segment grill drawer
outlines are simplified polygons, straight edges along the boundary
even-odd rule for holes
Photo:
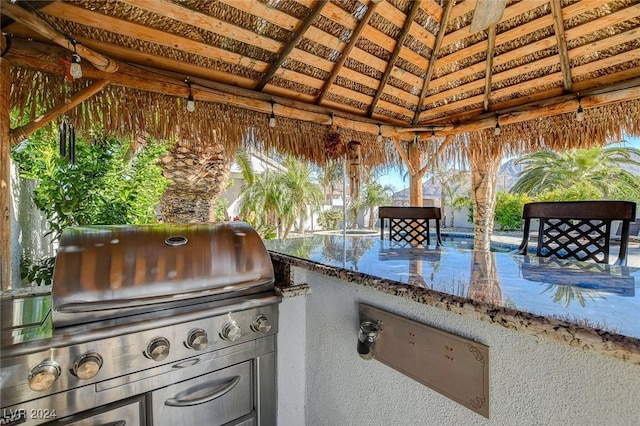
[[[154,426],[173,426],[184,423],[185,419],[189,419],[190,424],[212,426],[224,424],[249,414],[253,411],[253,397],[251,375],[252,366],[250,360],[236,365],[166,387],[152,392],[153,420]]]

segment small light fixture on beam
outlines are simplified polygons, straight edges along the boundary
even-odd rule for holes
[[[577,96],[578,98],[579,106],[576,113],[576,121],[580,122],[583,121],[584,117],[584,112],[581,103],[581,99],[579,93]]]
[[[381,128],[381,124],[378,124],[379,130],[377,137],[377,142],[381,143],[383,140],[383,138]]]
[[[70,75],[75,79],[82,78],[82,69],[80,64],[81,58],[77,53],[76,45],[77,41],[74,39],[70,39],[73,46],[74,50],[71,57],[71,63],[69,71]]]
[[[495,124],[494,134],[497,135],[495,136],[500,135],[501,131],[501,127],[500,127],[498,115],[496,113],[496,126]]]
[[[195,103],[194,98],[192,92],[191,84],[188,77],[185,81],[189,89],[189,94],[187,100],[186,108],[188,112],[194,112],[195,110]]]
[[[432,127],[431,136],[431,140],[434,141],[436,140],[435,130]]]
[[[275,127],[277,123],[275,114],[274,113],[274,108],[275,102],[272,98],[270,101],[271,105],[271,112],[269,120],[269,127]]]

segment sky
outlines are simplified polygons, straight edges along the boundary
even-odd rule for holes
[[[395,192],[400,191],[404,189],[409,187],[409,178],[408,173],[405,168],[403,175],[397,170],[390,171],[385,174],[379,176],[378,180],[383,186],[387,185],[391,185],[395,188]],[[634,147],[640,149],[640,138],[636,137],[628,137],[624,146]],[[502,162],[506,162],[509,158],[505,158]],[[620,146],[622,145],[614,144],[610,146]],[[425,178],[427,177],[425,174]]]

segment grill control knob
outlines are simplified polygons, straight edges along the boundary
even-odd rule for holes
[[[157,337],[148,342],[147,348],[145,352],[145,356],[153,360],[158,362],[162,361],[168,357],[169,353],[170,345],[169,341],[165,338],[161,337]]]
[[[242,335],[242,331],[239,326],[235,321],[231,321],[224,324],[221,331],[221,337],[225,340],[234,342],[239,339],[240,339]]]
[[[29,386],[32,390],[39,392],[45,391],[51,388],[60,375],[61,370],[60,365],[56,362],[47,360],[30,369],[28,380]]]
[[[265,315],[261,314],[254,318],[250,328],[255,332],[260,332],[265,333],[269,332],[272,326],[268,318]]]
[[[198,351],[202,350],[206,348],[208,344],[208,338],[206,333],[203,329],[197,328],[189,331],[185,345],[189,348],[191,348]]]
[[[80,356],[75,359],[73,364],[72,373],[80,379],[87,380],[93,378],[99,371],[101,367],[103,362],[102,358],[99,354],[95,353],[87,353]]]

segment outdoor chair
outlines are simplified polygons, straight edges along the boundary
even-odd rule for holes
[[[539,227],[536,236],[537,244],[535,255],[541,257],[552,257],[609,264],[612,237],[611,236],[612,222],[621,222],[619,252],[615,265],[626,265],[628,248],[630,222],[635,221],[636,213],[636,204],[632,202],[618,201],[573,201],[569,202],[537,202],[525,204],[523,211],[523,239],[515,254],[527,255],[532,220],[539,220]]]
[[[441,209],[437,207],[396,207],[385,206],[379,207],[378,214],[381,222],[380,240],[384,239],[385,229],[387,223],[389,230],[388,234],[390,242],[397,242],[406,243],[410,245],[416,245],[427,246],[431,244],[430,227],[429,223],[432,219],[435,223],[436,245],[438,247],[442,246],[440,234],[440,229]]]

